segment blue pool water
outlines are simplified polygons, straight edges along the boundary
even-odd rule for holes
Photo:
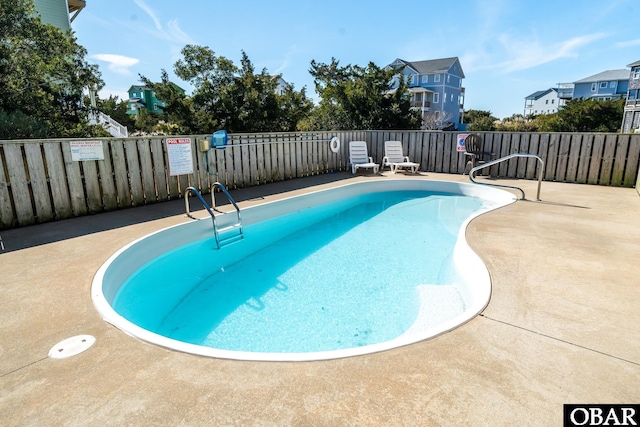
[[[418,320],[432,324],[445,321],[465,311],[464,291],[451,286],[451,256],[461,225],[484,205],[481,199],[461,195],[420,191],[394,191],[366,194],[305,209],[244,227],[246,239],[218,250],[211,236],[173,250],[147,263],[133,273],[119,289],[112,304],[118,314],[142,328],[178,341],[225,350],[249,352],[288,353],[322,352],[372,345],[392,340],[412,329]],[[432,313],[425,313],[425,300]]]

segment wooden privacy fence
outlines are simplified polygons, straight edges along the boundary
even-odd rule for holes
[[[467,158],[457,148],[458,132],[422,131],[342,131],[337,132],[300,133],[233,134],[226,149],[211,149],[205,154],[198,151],[199,141],[211,136],[199,135],[174,137],[104,138],[89,139],[101,150],[100,160],[78,160],[71,151],[81,140],[60,139],[50,140],[0,141],[0,230],[15,227],[170,200],[181,197],[186,187],[193,186],[203,193],[209,193],[212,182],[219,181],[231,189],[344,170],[348,168],[348,141],[367,140],[370,155],[379,163],[384,155],[384,140],[402,140],[405,153],[414,161],[421,164],[420,171],[462,174],[465,169]],[[613,134],[541,133],[497,133],[480,133],[485,142],[485,149],[496,153],[496,158],[517,152],[537,153],[545,162],[544,180],[633,187],[638,173],[640,150],[640,135]],[[193,173],[177,176],[171,176],[166,139],[190,138]],[[535,179],[537,171],[536,160],[519,158],[493,166],[484,173],[502,177]],[[328,142],[333,135],[341,140],[340,150],[333,154]]]

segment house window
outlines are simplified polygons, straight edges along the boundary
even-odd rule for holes
[[[439,103],[439,93],[434,93],[433,96],[433,102],[435,103]]]
[[[548,104],[549,102],[549,100],[545,100],[545,104]]]
[[[447,78],[447,83],[451,82],[450,81],[450,77],[451,77],[448,73]]]
[[[454,95],[452,92],[450,101],[453,102],[454,102]]]
[[[440,82],[440,76],[441,75],[438,74],[434,75],[434,82]]]
[[[415,84],[415,77],[416,77],[415,75],[411,75],[410,79],[410,83],[413,84]]]
[[[600,84],[600,88],[607,88],[608,84],[607,82],[601,82]]]
[[[615,88],[616,86],[616,81],[611,81],[609,85],[610,88]]]
[[[591,87],[591,91],[595,92],[597,88],[597,83],[592,83]]]
[[[554,104],[555,102],[554,98],[553,100],[552,98],[551,103]]]
[[[427,75],[423,75],[421,78],[422,83],[428,83],[428,77]]]
[[[635,68],[633,71],[633,79],[639,79],[640,77],[640,68]]]
[[[158,105],[156,104],[154,104],[154,110],[158,110]]]

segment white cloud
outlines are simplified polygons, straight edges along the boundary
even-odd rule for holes
[[[150,17],[153,22],[155,29],[148,31],[156,37],[162,39],[172,42],[177,42],[181,44],[196,44],[192,38],[180,28],[177,20],[170,20],[167,24],[166,28],[164,27],[155,13],[143,0],[134,0],[137,5]]]
[[[115,54],[96,54],[91,57],[100,61],[107,62],[108,64],[107,68],[112,71],[118,74],[125,75],[131,75],[129,68],[139,63],[139,59]]]
[[[463,57],[468,67],[475,70],[480,69],[497,69],[507,73],[533,68],[559,59],[578,56],[579,49],[594,42],[606,36],[604,33],[600,33],[576,37],[555,43],[545,45],[535,38],[531,39],[517,39],[511,34],[504,33],[496,37],[503,49],[503,53],[506,59],[498,62],[489,62],[496,53],[478,52],[468,53]]]

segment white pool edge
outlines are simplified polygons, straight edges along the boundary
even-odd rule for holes
[[[489,302],[491,295],[491,283],[489,271],[478,255],[471,249],[466,240],[466,230],[470,222],[475,218],[486,213],[515,202],[517,197],[505,190],[472,184],[447,181],[404,179],[393,179],[351,183],[267,202],[243,209],[243,220],[249,219],[249,223],[260,221],[274,214],[278,203],[293,201],[302,206],[320,204],[332,191],[337,193],[341,190],[355,194],[366,192],[405,190],[435,191],[460,194],[475,197],[493,202],[491,209],[480,211],[471,216],[462,224],[453,255],[453,262],[460,265],[464,264],[465,268],[458,269],[464,276],[462,280],[472,281],[475,286],[468,288],[473,295],[470,300],[475,302],[458,316],[420,333],[401,336],[395,339],[381,343],[348,349],[318,352],[292,353],[275,353],[247,352],[224,350],[187,343],[162,336],[137,326],[120,315],[114,310],[104,294],[103,283],[108,269],[116,259],[130,248],[153,236],[170,229],[176,229],[192,222],[167,227],[133,241],[116,252],[99,268],[94,277],[91,289],[92,300],[96,309],[104,320],[129,335],[143,341],[185,353],[208,357],[252,361],[307,361],[337,359],[385,351],[436,337],[460,326],[472,319],[482,312]],[[197,221],[204,227],[211,227],[210,218]],[[257,208],[261,208],[264,212],[253,215]]]

